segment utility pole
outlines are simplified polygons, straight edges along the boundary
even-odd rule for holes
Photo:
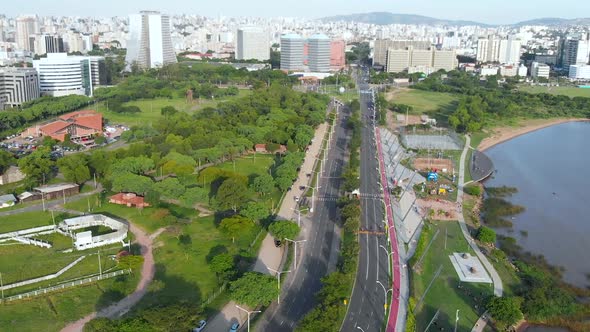
[[[297,268],[297,244],[302,243],[308,241],[306,240],[301,240],[297,241],[286,238],[285,239],[285,240],[293,243],[294,245],[294,267],[295,271]]]
[[[267,269],[276,274],[277,278],[278,285],[277,287],[279,291],[279,292],[277,296],[277,303],[280,304],[280,277],[282,273],[287,273],[291,272],[291,270],[285,271],[278,271],[271,268],[267,267]]]
[[[454,331],[455,332],[457,331],[457,326],[459,318],[459,309],[457,309],[456,312],[456,317]]]
[[[100,257],[100,251],[99,249],[97,253],[98,254],[98,258],[99,270],[99,274],[101,278],[102,276],[102,267]]]
[[[41,192],[42,202],[43,207],[43,211],[46,211],[44,196],[43,192]]]
[[[2,274],[0,271],[0,285],[2,300],[4,300],[4,292],[3,283]]]
[[[94,186],[96,190],[97,187],[96,174],[94,171],[93,177],[94,181]]]
[[[247,313],[247,331],[249,332],[250,330],[250,315],[253,313],[259,313],[262,311],[249,311],[237,305],[236,306],[237,308]]]

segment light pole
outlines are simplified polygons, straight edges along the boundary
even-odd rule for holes
[[[385,297],[384,306],[384,310],[386,310],[387,300],[387,294],[391,291],[393,295],[393,290],[392,288],[388,289],[386,289],[384,285],[378,280],[375,282],[381,286],[384,292],[384,299]]]
[[[307,186],[312,189],[312,197],[311,206],[309,211],[313,213],[314,207],[315,195],[315,191],[321,188],[321,187],[316,184],[316,187]],[[319,174],[318,172],[318,176],[319,178]]]
[[[290,209],[292,210],[296,212],[297,212],[298,216],[298,226],[301,227],[301,214],[302,210],[301,210],[293,208]],[[306,209],[303,210],[304,212]]]
[[[391,271],[391,255],[394,254],[394,251],[389,252],[383,245],[379,245],[386,253],[388,257],[388,267],[390,273]]]
[[[360,326],[356,326],[357,328],[358,329],[362,331],[363,332],[365,332],[364,329],[363,330]]]
[[[248,325],[247,331],[249,332],[250,330],[250,315],[253,313],[259,313],[262,311],[249,311],[245,309],[240,307],[241,306],[236,305],[237,308],[247,313],[247,327]]]
[[[454,331],[456,332],[457,330],[457,325],[459,318],[459,309],[457,309],[456,312],[456,317]]]
[[[297,244],[302,243],[308,241],[306,240],[301,240],[297,241],[286,238],[285,239],[285,240],[293,243],[294,247],[294,268],[296,271],[297,267]]]
[[[283,271],[278,271],[271,268],[267,267],[267,269],[275,273],[277,277],[277,281],[278,283],[277,285],[279,292],[277,296],[277,303],[280,304],[280,277],[282,273],[287,273],[291,272],[291,270]]]

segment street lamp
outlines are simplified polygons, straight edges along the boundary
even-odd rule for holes
[[[298,226],[301,227],[301,214],[302,210],[297,209],[293,208],[290,209],[296,212],[297,212],[298,216]],[[304,212],[307,209],[303,209]]]
[[[249,311],[245,309],[240,307],[241,306],[236,305],[237,308],[247,313],[247,327],[248,325],[247,331],[249,332],[250,330],[250,315],[253,313],[259,313],[262,311]]]
[[[268,270],[275,273],[277,277],[278,287],[279,292],[277,296],[277,303],[280,304],[280,277],[282,273],[287,273],[291,272],[291,270],[285,271],[278,271],[271,268],[267,267]]]
[[[391,270],[391,255],[394,254],[394,251],[389,252],[383,245],[379,245],[386,253],[388,257],[388,268],[390,272]]]
[[[386,304],[387,306],[387,294],[390,292],[392,292],[393,295],[393,290],[392,288],[388,289],[386,289],[384,285],[378,280],[376,282],[381,286],[384,292],[384,299],[385,297],[384,305],[384,309]]]
[[[301,240],[297,241],[286,238],[285,239],[285,240],[293,243],[294,245],[294,269],[297,269],[297,244],[302,243],[308,241],[306,240]]]
[[[312,197],[311,206],[309,211],[313,213],[315,197],[315,191],[321,188],[321,187],[316,184],[316,187],[307,186],[312,189]],[[319,174],[318,172],[318,176],[319,178]]]
[[[362,331],[362,332],[366,332],[359,326],[355,326],[358,327],[356,328]]]

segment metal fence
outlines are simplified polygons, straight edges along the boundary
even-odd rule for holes
[[[443,128],[418,128],[414,127],[410,128],[400,127],[399,129],[401,142],[404,147],[412,149],[423,149],[446,150],[462,150],[465,143],[454,131]]]
[[[4,298],[3,301],[7,302],[26,299],[65,289],[77,286],[83,285],[118,276],[131,273],[131,269],[126,270],[119,270],[99,275],[95,275],[86,277],[79,279],[67,282],[57,285],[20,294],[15,295]]]

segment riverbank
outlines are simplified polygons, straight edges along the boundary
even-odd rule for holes
[[[571,122],[577,122],[590,121],[590,119],[578,118],[558,118],[556,119],[544,119],[522,120],[517,127],[509,126],[497,127],[492,129],[493,133],[491,136],[484,138],[476,148],[481,151],[484,151],[496,145],[507,141],[522,135],[545,128],[559,124]]]

